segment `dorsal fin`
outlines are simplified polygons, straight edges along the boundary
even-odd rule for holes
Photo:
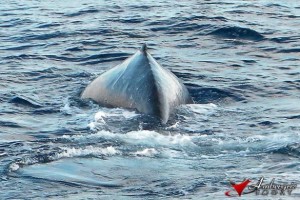
[[[144,53],[146,53],[147,49],[147,47],[146,43],[144,43],[141,48],[140,51]]]

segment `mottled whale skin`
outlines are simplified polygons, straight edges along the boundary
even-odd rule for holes
[[[161,119],[162,123],[166,123],[168,120],[170,115],[178,105],[194,103],[185,85],[170,71],[160,66],[152,56],[148,52],[145,43],[140,50],[120,64],[102,74],[88,85],[82,93],[81,98],[86,99],[90,99],[102,105],[112,107],[119,107],[136,109],[140,112],[151,115],[155,115]]]

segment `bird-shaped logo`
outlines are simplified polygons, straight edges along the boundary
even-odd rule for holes
[[[237,184],[231,181],[230,182],[231,185],[235,190],[240,197],[243,193],[243,191],[246,187],[251,181],[248,179],[247,179],[241,183]],[[231,194],[232,190],[228,190],[230,191],[226,191],[225,194],[227,196],[236,196]]]

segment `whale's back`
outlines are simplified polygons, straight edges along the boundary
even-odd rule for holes
[[[145,46],[142,49],[138,51],[132,56],[119,65],[102,74],[88,85],[82,94],[82,98],[88,98],[93,100],[102,105],[115,107],[134,108],[143,113],[159,116],[165,124],[167,122],[170,114],[179,104],[192,103],[192,100],[187,89],[179,79],[170,71],[160,66],[151,55],[147,52]]]

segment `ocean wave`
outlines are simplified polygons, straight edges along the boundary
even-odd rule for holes
[[[43,105],[35,100],[27,97],[18,95],[14,97],[9,100],[9,103],[12,103],[16,105],[29,107],[36,108],[41,108]]]
[[[281,37],[276,37],[269,39],[272,41],[278,43],[289,43],[298,42],[300,38],[300,36],[283,36]]]
[[[123,60],[127,58],[129,54],[125,53],[104,53],[100,54],[97,54],[91,55],[84,57],[75,57],[56,55],[43,55],[25,54],[13,55],[5,57],[6,60],[40,60],[38,61],[45,60],[61,61],[76,62],[83,64],[81,65],[94,64],[115,61]],[[18,49],[29,48],[32,46],[24,46],[22,47],[18,47]]]
[[[300,52],[300,48],[292,48],[290,49],[283,49],[276,51],[279,53],[299,53]]]
[[[203,88],[205,87],[195,85],[187,84],[189,90],[195,102],[200,104],[215,103],[223,101],[231,100],[235,102],[242,101],[246,100],[246,99],[243,95],[243,94],[232,91],[229,89],[222,89],[209,87]]]
[[[284,155],[292,156],[300,158],[300,143],[296,143],[292,144],[288,144],[285,146],[283,146],[279,148],[269,151],[269,153],[283,154]]]
[[[0,126],[3,127],[19,128],[22,128],[22,126],[15,122],[5,121],[0,121]]]
[[[64,16],[69,17],[76,17],[81,16],[87,14],[95,14],[100,12],[100,10],[92,7],[85,9],[77,11],[78,12],[72,12],[64,14]]]
[[[162,31],[166,33],[167,34],[176,34],[188,32],[193,31],[197,32],[196,33],[195,35],[204,35],[210,32],[211,30],[214,26],[210,24],[202,24],[194,23],[178,22],[180,23],[169,25],[162,25],[150,28],[149,29],[154,32],[158,32]]]
[[[53,23],[42,23],[37,26],[37,28],[44,28],[57,27],[61,26],[61,23],[57,23],[53,22],[55,23],[51,22]]]
[[[22,167],[37,164],[53,162],[54,161],[65,158],[84,157],[92,156],[94,157],[111,156],[119,154],[121,152],[114,148],[116,147],[109,146],[105,148],[103,147],[87,146],[82,148],[78,147],[62,147],[58,149],[57,150],[56,148],[57,152],[45,153],[41,153],[38,155],[30,157],[26,157],[13,162],[9,164],[8,168],[9,172],[16,171]]]

